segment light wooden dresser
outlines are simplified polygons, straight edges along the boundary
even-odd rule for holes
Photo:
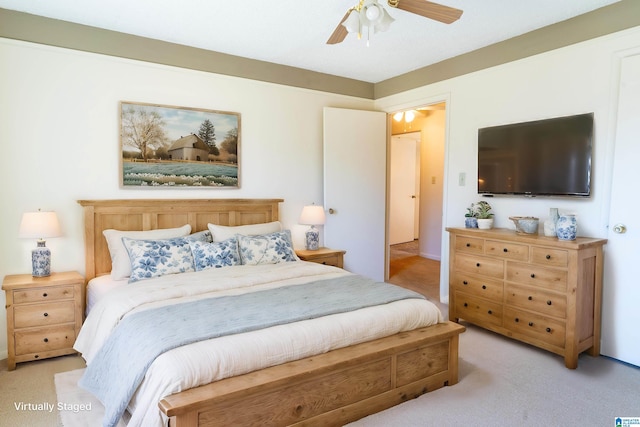
[[[2,287],[6,295],[8,351],[8,370],[14,370],[17,363],[75,353],[73,346],[83,321],[84,277],[76,272],[53,273],[47,277],[34,277],[29,274],[5,276]]]
[[[339,267],[339,268],[343,268],[343,261],[346,251],[342,250],[336,250],[324,247],[322,247],[317,250],[296,250],[296,253],[301,260]]]
[[[603,259],[603,249],[606,239],[578,237],[575,241],[562,241],[556,238],[537,235],[517,234],[514,230],[504,229],[483,230],[460,228],[446,228],[450,235],[449,294],[449,319],[454,321],[464,320],[484,328],[544,349],[563,356],[567,368],[576,369],[579,354],[585,351],[594,356],[599,356],[600,346]]]

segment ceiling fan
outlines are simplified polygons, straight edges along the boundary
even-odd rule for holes
[[[357,33],[360,38],[364,26],[375,32],[380,31],[385,31],[394,20],[378,2],[378,0],[359,0],[358,4],[348,10],[327,41],[326,44],[337,44],[342,42],[346,37],[348,33],[353,32]],[[450,7],[424,0],[387,0],[387,3],[390,7],[400,9],[412,13],[447,24],[454,22],[459,19],[463,12],[462,10]]]

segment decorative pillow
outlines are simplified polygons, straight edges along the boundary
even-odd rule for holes
[[[238,235],[237,237],[242,264],[248,265],[269,264],[299,260],[293,248],[291,237],[290,230],[285,230],[278,232],[254,236],[248,236]]]
[[[198,241],[189,241],[194,261],[194,266],[196,271],[200,271],[212,268],[218,268],[237,265],[241,264],[238,249],[238,243],[236,237],[231,238],[220,242],[207,243]]]
[[[187,224],[181,227],[168,229],[162,229],[142,231],[125,231],[110,229],[104,230],[103,233],[106,239],[111,258],[112,266],[111,276],[115,280],[121,280],[130,276],[131,272],[131,265],[128,253],[122,241],[123,237],[134,239],[167,239],[176,237],[187,236],[191,230],[191,226]]]
[[[282,231],[282,225],[278,220],[273,222],[238,226],[225,226],[209,223],[208,228],[211,233],[214,242],[220,242],[236,236],[238,234],[247,236],[248,235],[259,235]]]
[[[208,230],[204,230],[199,232],[193,233],[187,236],[188,239],[192,241],[198,241],[207,243],[211,243],[213,241],[211,232]]]
[[[129,283],[170,274],[189,272],[194,271],[193,264],[193,258],[190,245],[191,240],[187,237],[180,237],[171,239],[157,240],[137,240],[124,237],[123,240],[124,245],[128,252],[131,264],[131,274],[129,278]]]

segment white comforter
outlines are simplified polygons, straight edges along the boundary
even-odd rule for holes
[[[158,403],[164,396],[218,380],[378,338],[444,321],[439,309],[427,300],[407,299],[392,303],[290,324],[277,326],[257,331],[212,339],[174,349],[158,357],[151,366],[128,408],[131,415],[128,426],[167,426],[167,419],[158,408]],[[119,287],[111,291],[95,304],[85,322],[74,346],[89,364],[108,336],[122,318],[135,312],[167,304],[195,299],[204,296],[237,294],[331,278],[351,274],[341,269],[308,262],[290,262],[271,265],[253,266],[237,266],[161,277]]]

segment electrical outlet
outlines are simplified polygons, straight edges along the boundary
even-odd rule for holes
[[[462,172],[460,172],[459,175],[459,186],[465,186],[466,184],[466,173]]]

